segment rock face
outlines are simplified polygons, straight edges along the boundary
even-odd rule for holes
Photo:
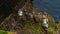
[[[0,22],[2,22],[8,15],[9,17],[9,14],[13,13],[17,13],[18,10],[24,6],[25,2],[25,0],[0,0]]]
[[[23,7],[25,3],[25,0],[0,0],[0,15],[3,14],[9,14],[13,11],[12,10],[16,10]],[[16,8],[17,9],[15,9],[15,8]]]
[[[54,25],[54,20],[51,15],[48,14],[48,13],[44,11],[44,12],[42,12],[33,8],[33,5],[30,2],[29,0],[26,0],[26,2],[25,5],[23,6],[23,8],[20,9],[22,10],[23,14],[20,16],[18,15],[18,9],[19,7],[16,7],[14,9],[16,9],[16,10],[12,10],[13,11],[13,13],[9,14],[9,16],[6,17],[4,20],[4,21],[1,22],[0,27],[2,29],[7,31],[16,31],[18,34],[31,34],[34,33],[34,34],[41,34],[40,32],[42,32],[42,34],[44,33],[44,31],[41,24],[42,24],[42,21],[43,20],[42,17],[44,14],[45,16],[48,15],[47,18],[48,18],[48,24],[49,26],[53,26],[54,27],[53,25]],[[16,13],[15,11],[17,11]],[[19,5],[20,3],[18,5],[21,6]],[[16,0],[17,1],[17,0]],[[32,5],[32,6],[31,5]],[[15,12],[15,13],[14,12]]]
[[[25,11],[22,16],[16,15],[18,14],[11,14],[7,17],[6,18],[1,24],[2,28],[6,29],[4,30],[9,30],[13,28],[13,30],[15,26],[19,27],[17,25],[20,23],[29,23],[30,22],[35,23],[42,22],[42,17],[43,13],[39,11],[34,11],[34,14],[32,10],[32,14],[30,11],[28,14],[27,10],[25,14]],[[49,23],[48,21],[49,25],[51,25],[54,23],[54,22],[52,18],[52,16],[51,18],[48,14],[47,18],[48,16]],[[3,28],[6,27],[7,29]],[[27,14],[26,15],[26,13],[27,13]],[[51,19],[51,20],[50,21],[50,19]],[[50,23],[51,23],[52,24],[50,24]],[[5,25],[4,26],[4,24],[5,24]],[[10,28],[8,28],[8,27],[9,27]]]

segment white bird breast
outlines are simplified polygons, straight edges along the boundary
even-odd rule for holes
[[[47,19],[43,19],[43,23],[47,23]]]
[[[19,10],[18,13],[19,16],[22,16],[23,15],[23,11],[21,10]]]
[[[44,27],[48,27],[47,20],[48,19],[43,19],[43,25]]]

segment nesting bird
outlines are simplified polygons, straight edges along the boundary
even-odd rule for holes
[[[42,27],[43,25],[43,29],[47,31],[48,29],[48,19],[46,15],[43,15],[43,20],[42,23],[43,21]]]
[[[20,9],[19,8],[18,15],[21,16],[23,15],[23,11]]]
[[[49,30],[48,29],[47,19],[43,19],[43,27],[45,30]]]

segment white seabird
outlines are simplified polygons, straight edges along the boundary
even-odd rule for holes
[[[20,9],[19,8],[18,15],[21,16],[23,15],[23,11]]]

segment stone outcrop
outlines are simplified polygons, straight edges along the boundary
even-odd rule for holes
[[[18,7],[21,6],[19,4],[21,3],[18,3],[18,6],[14,6],[16,7],[12,10],[13,12],[7,16],[6,17],[2,22],[1,20],[0,27],[0,28],[6,31],[15,31],[19,34],[32,34],[32,33],[36,34],[40,34],[41,31],[42,33],[43,34],[45,32],[42,27],[42,19],[43,15],[47,16],[48,20],[48,24],[50,28],[51,26],[53,30],[55,26],[55,23],[53,17],[45,11],[42,12],[33,8],[33,4],[30,3],[30,0],[26,0],[25,2],[26,2],[24,6],[22,8]],[[21,16],[18,15],[18,11],[20,8],[23,12],[23,15]],[[23,2],[23,4],[24,4],[24,3]],[[15,11],[15,9],[16,9],[16,10]]]

